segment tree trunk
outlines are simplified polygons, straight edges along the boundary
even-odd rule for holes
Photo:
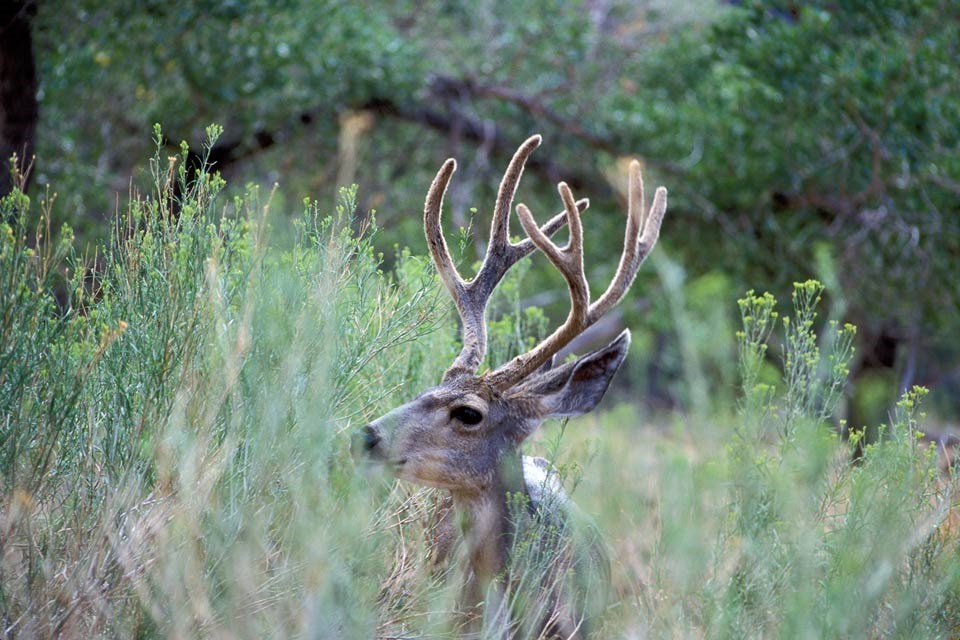
[[[38,116],[37,79],[32,46],[30,21],[37,9],[33,0],[5,0],[0,3],[0,197],[7,195],[14,186],[26,187],[34,151],[34,141]],[[26,177],[19,186],[10,170],[9,160],[15,153],[17,157],[18,171]]]

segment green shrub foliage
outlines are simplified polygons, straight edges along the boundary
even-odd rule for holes
[[[154,183],[148,194],[134,195],[114,223],[111,241],[92,255],[77,255],[69,228],[50,238],[51,198],[12,193],[0,203],[18,222],[0,224],[0,618],[3,637],[341,637],[454,636],[455,572],[431,565],[429,544],[434,492],[359,478],[349,454],[352,431],[435,382],[458,349],[450,309],[429,260],[399,249],[388,273],[373,246],[376,218],[356,219],[356,188],[343,189],[332,216],[309,200],[294,224],[271,212],[271,199],[254,185],[232,198],[224,195],[224,180],[205,165],[189,167],[185,147],[173,158],[159,152],[150,165]],[[960,627],[960,579],[950,479],[936,472],[936,452],[917,438],[923,389],[911,390],[855,466],[834,425],[852,354],[853,327],[814,321],[824,287],[808,280],[795,285],[790,316],[778,317],[774,296],[749,294],[740,301],[741,400],[736,410],[718,401],[690,416],[677,415],[674,429],[642,429],[634,408],[624,406],[556,428],[548,425],[532,448],[553,458],[584,511],[597,517],[579,533],[612,549],[611,600],[596,636],[743,637],[952,637]],[[511,607],[533,613],[514,618],[521,637],[532,633],[540,577],[560,537],[534,527],[516,540],[521,579],[510,590]],[[523,308],[517,293],[521,269],[502,287],[492,322],[493,359],[508,358],[547,327],[541,312]],[[208,154],[221,130],[211,126],[201,159]],[[698,319],[687,336],[694,343],[707,330]],[[783,376],[770,368],[768,350],[782,361]]]

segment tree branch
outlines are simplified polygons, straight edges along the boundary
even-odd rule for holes
[[[36,8],[32,0],[19,0],[0,5],[0,197],[9,193],[15,185],[13,176],[9,170],[8,161],[16,153],[19,166],[17,172],[23,174],[22,188],[26,189],[29,183],[29,169],[32,163],[39,108],[37,97],[37,79],[33,53],[31,26],[30,22]]]

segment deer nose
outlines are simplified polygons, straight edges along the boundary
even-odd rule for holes
[[[362,431],[363,447],[364,451],[368,452],[375,448],[382,439],[370,425],[363,427]]]
[[[368,454],[379,444],[382,439],[374,428],[369,425],[367,425],[354,434],[353,440],[351,448],[354,456],[362,454]]]

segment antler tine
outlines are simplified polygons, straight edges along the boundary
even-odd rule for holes
[[[595,303],[590,304],[589,290],[583,269],[582,232],[577,206],[567,185],[561,182],[558,187],[565,206],[567,221],[570,228],[570,242],[561,250],[546,237],[534,221],[529,209],[521,204],[516,208],[522,224],[530,239],[562,273],[567,282],[571,298],[571,310],[564,324],[529,352],[520,355],[490,374],[488,378],[493,386],[503,389],[512,386],[537,369],[574,338],[595,322],[620,301],[632,283],[640,266],[655,245],[667,204],[667,190],[662,187],[658,187],[650,211],[645,211],[643,186],[639,163],[634,159],[629,167],[628,212],[623,252],[615,276],[604,293]]]
[[[509,268],[537,247],[528,239],[515,244],[509,241],[509,211],[527,159],[541,143],[541,137],[537,134],[527,139],[513,156],[501,181],[494,209],[490,238],[483,264],[475,277],[467,282],[459,274],[450,255],[440,223],[443,198],[457,163],[452,159],[446,160],[428,190],[424,212],[425,233],[432,258],[445,285],[456,305],[462,322],[463,348],[446,373],[445,378],[465,373],[474,373],[479,368],[486,351],[485,307],[494,289]],[[539,232],[549,237],[570,219],[569,213],[563,212],[550,219]],[[573,204],[573,209],[578,213],[588,207],[590,201],[582,200]]]
[[[480,269],[470,284],[477,286],[477,297],[481,304],[485,306],[488,298],[507,270],[521,258],[509,239],[509,216],[512,203],[527,160],[532,153],[542,142],[541,135],[533,135],[523,142],[513,156],[501,180],[491,222],[491,230],[485,257]]]
[[[524,204],[518,204],[517,213],[523,227],[532,243],[544,253],[565,278],[571,299],[571,309],[565,322],[530,352],[518,356],[512,361],[489,375],[490,382],[496,387],[506,387],[539,367],[583,330],[587,325],[590,302],[589,288],[584,271],[583,256],[583,238],[579,207],[566,183],[560,182],[558,189],[565,208],[566,221],[570,230],[570,238],[566,247],[560,248],[547,237],[536,223],[529,209]]]
[[[509,242],[509,217],[511,205],[528,158],[542,143],[542,137],[538,135],[533,135],[523,142],[513,156],[501,180],[493,213],[490,239],[488,248],[505,245]]]
[[[443,199],[453,173],[456,169],[456,160],[448,159],[444,163],[434,179],[428,192],[424,210],[424,225],[425,235],[430,252],[441,279],[454,301],[462,321],[463,341],[463,349],[445,375],[450,375],[455,371],[477,370],[485,352],[486,334],[482,307],[477,309],[470,294],[469,284],[461,277],[454,264],[449,252],[440,223]]]
[[[628,205],[628,217],[624,241],[624,247],[618,267],[613,279],[607,289],[590,308],[589,315],[591,324],[601,317],[621,300],[631,285],[641,265],[656,243],[667,204],[667,190],[663,187],[657,187],[652,205],[649,211],[645,210],[644,188],[639,162],[633,159],[629,168]]]
[[[578,209],[568,186],[562,182],[557,186],[564,204],[567,223],[570,230],[570,240],[564,248],[559,248],[542,232],[534,220],[530,211],[523,203],[517,206],[518,216],[531,241],[539,248],[558,269],[567,281],[572,303],[571,311],[567,322],[580,322],[586,319],[587,310],[589,306],[589,292],[583,267],[583,243],[582,228]]]
[[[567,223],[567,212],[564,210],[554,216],[540,228],[544,235],[551,237],[561,228]],[[517,260],[521,259],[538,248],[528,236],[528,237],[517,243],[511,245],[517,255]],[[582,198],[575,202],[578,213],[582,214],[589,207],[590,203],[589,198]]]
[[[424,223],[425,235],[430,252],[441,279],[459,307],[461,296],[465,283],[456,268],[451,257],[441,228],[440,221],[443,199],[453,173],[456,169],[456,161],[452,158],[445,161],[432,182],[426,198],[424,212]]]

